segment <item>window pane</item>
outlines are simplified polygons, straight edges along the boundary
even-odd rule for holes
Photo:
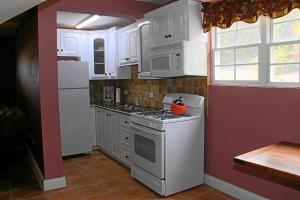
[[[236,64],[245,64],[258,63],[258,47],[251,47],[249,48],[242,48],[236,49]]]
[[[229,32],[237,30],[236,29],[236,23],[233,24],[228,28],[225,29],[217,28],[217,33]]]
[[[234,80],[234,67],[232,66],[228,66],[224,67],[215,67],[215,80]]]
[[[291,64],[287,65],[273,65],[271,66],[270,75],[270,81],[273,82],[280,82],[295,83],[299,82],[299,64]]]
[[[296,21],[283,23],[277,24],[274,25],[274,27],[273,38],[274,42],[279,42],[296,40],[300,40],[300,20]]]
[[[241,66],[236,66],[236,80],[251,81],[257,81],[258,79],[259,74],[258,71],[258,65],[239,65]]]
[[[285,63],[296,62],[300,62],[300,44],[295,44],[291,45],[286,45],[271,47],[271,63]]]
[[[218,43],[218,47],[220,48],[227,47],[235,46],[236,41],[235,36],[236,38],[236,32],[225,32],[227,33],[222,33],[218,34],[217,39]]]
[[[249,29],[241,30],[237,31],[237,45],[242,45],[253,44],[260,43],[260,29],[258,28],[252,28],[254,29]]]
[[[234,64],[234,51],[233,49],[231,50],[226,50],[216,51],[215,54],[215,64],[218,65],[227,65]]]
[[[244,29],[258,27],[259,25],[259,21],[255,23],[248,23],[244,22],[240,21],[242,22],[237,22],[237,29]]]
[[[282,22],[290,20],[299,19],[300,19],[300,11],[299,9],[295,9],[291,11],[288,15],[275,19],[274,18],[274,23]]]

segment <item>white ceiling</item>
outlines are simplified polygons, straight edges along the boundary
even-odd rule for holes
[[[99,19],[85,27],[83,28],[86,29],[95,30],[108,29],[115,26],[119,27],[123,27],[128,25],[134,22],[136,20],[129,18],[118,17],[110,16],[101,16]],[[58,11],[57,14],[57,24],[59,27],[68,28],[75,28],[75,26],[82,22],[91,16],[93,16],[91,14],[77,13],[70,12]]]
[[[0,24],[16,16],[46,0],[0,0]]]

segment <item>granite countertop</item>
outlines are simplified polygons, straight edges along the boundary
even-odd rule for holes
[[[91,107],[98,107],[113,111],[128,115],[130,115],[130,113],[139,112],[141,112],[153,110],[158,109],[156,108],[141,106],[137,106],[125,104],[123,105],[107,105],[107,104],[103,102],[99,102],[95,104],[91,104]]]

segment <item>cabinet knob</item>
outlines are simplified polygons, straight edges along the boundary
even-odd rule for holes
[[[130,138],[126,137],[125,136],[125,140],[128,140]]]
[[[169,36],[168,34],[168,37],[172,37],[171,33]]]
[[[128,124],[128,121],[123,122],[126,124]]]
[[[125,155],[125,158],[129,158],[128,154],[126,157]]]
[[[168,38],[168,35],[165,35],[165,38]]]

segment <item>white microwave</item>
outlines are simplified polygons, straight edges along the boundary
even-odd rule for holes
[[[175,77],[188,75],[201,76],[207,76],[207,48],[206,43],[200,42],[181,41],[179,42],[157,46],[151,48],[151,53],[150,66],[151,76],[156,77]]]

